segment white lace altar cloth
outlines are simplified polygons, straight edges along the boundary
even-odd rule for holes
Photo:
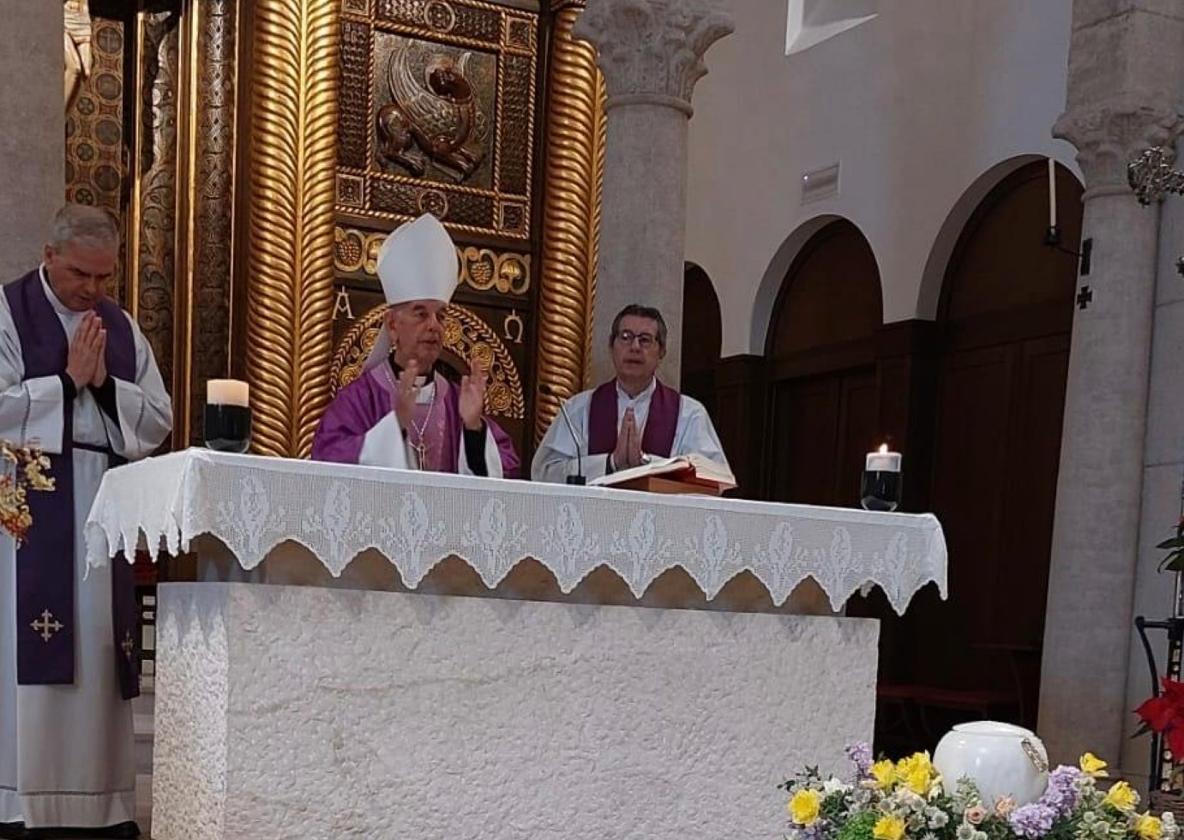
[[[855,510],[489,479],[221,453],[192,449],[117,468],[106,474],[85,527],[89,565],[100,566],[121,551],[146,543],[175,555],[188,552],[191,540],[209,534],[221,540],[245,570],[256,568],[274,548],[289,540],[305,545],[336,578],[360,552],[374,548],[396,566],[406,586],[415,589],[435,564],[454,554],[469,564],[491,590],[523,559],[532,557],[552,571],[563,593],[568,593],[601,564],[617,572],[638,598],[661,573],[676,566],[685,570],[710,600],[730,579],[747,569],[761,581],[778,607],[806,577],[814,578],[837,612],[854,592],[873,584],[882,588],[896,612],[903,613],[914,593],[931,581],[947,597],[947,552],[943,533],[935,516],[878,513]]]

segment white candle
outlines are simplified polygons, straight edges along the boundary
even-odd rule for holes
[[[869,472],[901,472],[902,457],[900,453],[889,451],[887,444],[882,444],[877,452],[867,453],[865,470]]]
[[[1055,168],[1055,161],[1049,157],[1048,162],[1049,209],[1049,228],[1057,228],[1057,210],[1056,191]]]
[[[249,407],[249,383],[237,380],[224,380],[215,379],[207,381],[207,403],[211,405],[217,405]]]

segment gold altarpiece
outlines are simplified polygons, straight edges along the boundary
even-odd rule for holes
[[[603,86],[591,47],[570,35],[583,0],[556,0],[538,10],[474,0],[161,0],[131,4],[90,0],[92,65],[84,72],[67,111],[67,195],[72,199],[118,210],[126,231],[120,278],[113,291],[140,322],[175,396],[174,448],[200,442],[205,380],[231,374],[251,381],[256,452],[288,456],[307,455],[316,424],[336,388],[353,377],[377,328],[382,299],[373,261],[386,232],[423,211],[439,216],[458,243],[461,284],[446,317],[445,361],[458,371],[478,360],[492,371],[486,406],[527,454],[557,412],[557,400],[538,391],[543,382],[564,394],[583,387],[590,332],[604,147]]]

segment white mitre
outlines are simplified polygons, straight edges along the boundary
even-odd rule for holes
[[[432,214],[425,214],[411,222],[406,223],[392,232],[382,244],[377,257],[377,271],[387,304],[391,306],[418,300],[450,301],[459,280],[458,256],[453,242],[442,224]],[[390,335],[384,324],[380,330],[366,362],[366,370],[387,359],[391,350]]]

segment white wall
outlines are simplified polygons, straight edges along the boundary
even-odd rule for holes
[[[1028,154],[1053,156],[1076,171],[1071,145],[1051,138],[1051,126],[1064,109],[1072,0],[860,0],[860,11],[872,5],[878,16],[802,52],[785,56],[787,0],[728,0],[737,31],[707,53],[708,75],[697,85],[690,133],[687,258],[703,267],[716,286],[722,304],[723,354],[762,353],[771,303],[802,236],[782,247],[798,227],[823,214],[848,218],[866,234],[880,266],[886,322],[935,315],[939,281],[922,290],[922,278],[938,238],[957,235],[957,225],[939,236],[948,215],[971,185],[1002,161]],[[840,162],[839,195],[802,206],[799,187],[802,173]]]
[[[61,3],[29,3],[25,0],[0,0],[0,84],[0,280],[0,284],[12,280],[37,267],[53,214],[65,200],[64,161],[65,104],[63,86],[63,16]]]

